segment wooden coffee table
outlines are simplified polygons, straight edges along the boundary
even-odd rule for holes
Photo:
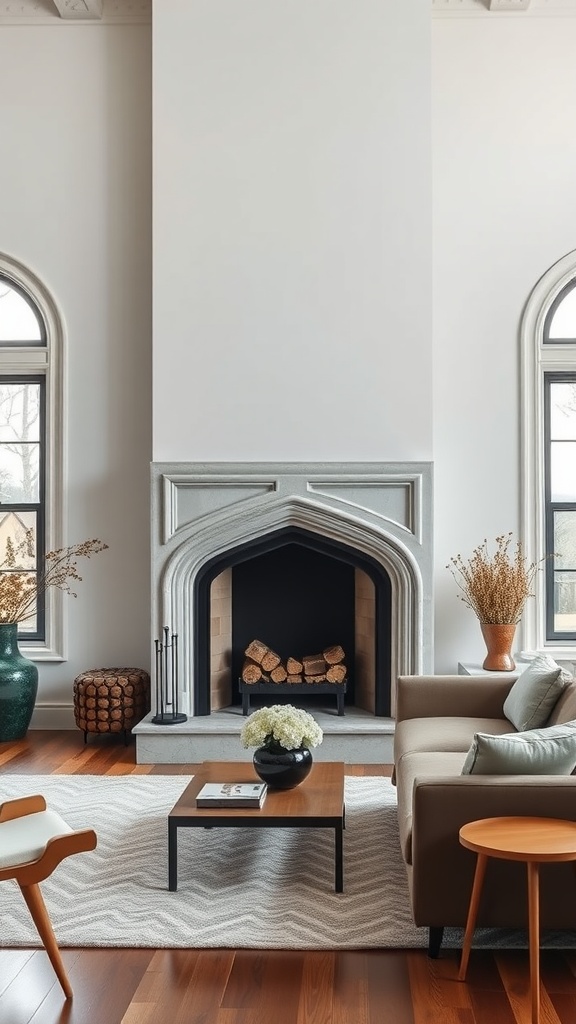
[[[532,1015],[532,1024],[539,1024],[540,1018],[539,937],[539,864],[545,862],[557,862],[576,861],[576,822],[553,818],[512,816],[476,820],[461,827],[459,837],[462,845],[477,853],[477,861],[460,963],[459,980],[464,981],[467,967],[488,857],[526,862],[528,878],[529,953]]]
[[[168,815],[168,887],[171,892],[177,890],[177,850],[178,828],[249,827],[274,828],[329,828],[335,831],[335,892],[343,892],[343,830],[345,826],[344,787],[344,764],[337,762],[314,763],[310,773],[303,783],[294,789],[284,791],[269,789],[262,808],[196,808],[196,795],[206,782],[248,782],[259,781],[252,764],[243,762],[204,762]]]

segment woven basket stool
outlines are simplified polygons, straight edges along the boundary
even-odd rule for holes
[[[76,725],[84,732],[84,742],[87,742],[88,733],[102,734],[123,732],[126,745],[129,731],[150,711],[150,678],[147,671],[137,668],[100,668],[87,670],[76,677],[73,686],[73,700]]]

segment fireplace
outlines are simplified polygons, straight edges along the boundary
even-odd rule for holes
[[[155,463],[152,468],[152,560],[153,636],[160,636],[163,625],[179,635],[180,705],[190,716],[201,717],[237,701],[236,683],[243,642],[266,630],[274,635],[260,637],[272,645],[346,643],[351,655],[351,700],[378,716],[394,715],[394,681],[398,675],[432,671],[432,468],[430,463],[345,464]],[[315,588],[318,564],[328,577],[328,589],[341,590],[341,607],[333,602],[316,622],[296,621],[298,580],[304,576]],[[271,600],[262,602],[262,567],[270,578],[280,576]],[[249,610],[251,577],[255,579],[254,610]],[[281,603],[282,579],[289,592]],[[330,634],[329,620],[343,636]],[[276,620],[267,613],[275,602]]]
[[[347,672],[345,704],[362,707],[376,715],[390,715],[390,669],[391,583],[386,570],[374,559],[342,543],[296,527],[286,527],[244,544],[208,562],[196,576],[193,605],[196,619],[192,629],[196,638],[193,681],[195,714],[208,714],[213,710],[240,703],[239,681],[247,648],[252,640],[260,638],[286,661],[289,656],[301,658],[321,651],[333,644],[344,647]],[[277,693],[296,695],[303,707],[322,696],[321,703],[326,703],[325,691],[306,683]],[[274,685],[264,703],[274,703]]]

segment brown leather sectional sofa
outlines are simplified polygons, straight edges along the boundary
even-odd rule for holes
[[[394,780],[397,786],[400,840],[407,873],[415,925],[429,928],[429,955],[438,956],[444,926],[465,927],[476,856],[459,844],[458,832],[463,823],[483,818],[505,815],[547,816],[576,820],[576,775],[461,775],[461,770],[475,732],[502,734],[517,731],[504,716],[502,706],[517,674],[487,676],[403,676],[398,679],[396,726],[394,746]],[[477,927],[523,928],[527,926],[527,885],[525,864],[489,859]],[[540,887],[541,929],[576,929],[576,874],[573,864],[542,865]],[[564,690],[546,725],[576,720],[576,682],[571,682]]]

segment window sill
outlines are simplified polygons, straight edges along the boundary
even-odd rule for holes
[[[51,662],[55,663],[64,662],[68,659],[58,651],[42,646],[27,645],[25,641],[20,640],[18,646],[22,655],[34,662]]]
[[[527,660],[532,660],[536,657],[543,655],[548,655],[558,662],[569,662],[576,670],[576,645],[572,646],[544,646],[537,650],[520,651],[520,658]]]

